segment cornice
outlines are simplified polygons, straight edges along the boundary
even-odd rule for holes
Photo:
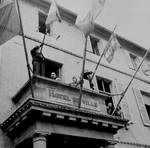
[[[19,129],[19,132],[21,132],[19,128],[21,126],[30,119],[30,123],[32,118],[33,119],[35,120],[33,122],[41,119],[41,118],[45,119],[47,118],[52,119],[51,122],[56,122],[63,123],[61,122],[71,123],[77,126],[85,124],[86,126],[90,125],[90,127],[94,126],[94,127],[103,129],[111,131],[112,133],[116,133],[117,130],[124,127],[126,125],[127,121],[127,120],[119,118],[114,116],[94,113],[86,110],[75,108],[54,104],[39,100],[35,99],[29,98],[25,103],[18,108],[15,112],[11,114],[11,116],[6,119],[0,126],[0,127],[6,134],[10,135],[14,133],[15,133],[15,131]]]
[[[146,144],[142,144],[137,142],[130,142],[124,141],[114,140],[116,144],[120,143],[121,144],[133,146],[139,147],[148,148],[150,147],[150,145]]]
[[[145,53],[147,49],[146,49],[135,43],[130,41],[129,40],[124,38],[119,35],[116,34],[118,40],[122,47],[126,48],[126,50],[130,50],[129,51],[139,55],[140,56],[144,56]],[[94,32],[96,35],[101,37],[105,39],[106,40],[108,40],[112,33],[113,32],[109,30],[104,27],[97,24],[95,24],[94,31]],[[150,52],[147,57],[148,58],[150,58]]]

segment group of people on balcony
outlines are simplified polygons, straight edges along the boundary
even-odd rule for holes
[[[94,90],[94,84],[92,83],[92,79],[91,74],[94,72],[86,70],[83,75],[83,79],[84,79],[88,80],[89,82],[90,88]],[[68,84],[74,87],[77,87],[81,82],[81,80],[79,81],[76,76],[73,76],[72,78],[72,82]],[[85,80],[83,80],[83,81],[84,81]]]
[[[43,43],[39,46],[35,46],[31,51],[32,60],[33,68],[33,72],[34,74],[44,76],[45,74],[44,75],[45,70],[45,66],[44,61],[45,59],[42,53],[42,49]],[[92,82],[92,76],[90,76],[94,73],[91,71],[85,70],[84,74],[83,75],[83,79],[85,79],[89,81],[90,88],[93,90],[94,90],[94,84]],[[72,78],[72,82],[68,84],[71,86],[76,87],[81,84],[81,80],[78,80],[77,77],[73,76]],[[112,103],[110,101],[107,105],[107,113],[111,115],[113,113],[114,109],[114,107]],[[121,110],[121,109],[120,105],[116,110],[114,114],[116,116],[123,118],[123,114]],[[60,78],[58,78],[55,72],[51,72],[50,76],[48,77],[51,79],[56,80],[60,80]]]
[[[33,72],[34,74],[44,76],[45,74],[44,75],[45,71],[45,66],[44,61],[45,59],[42,53],[42,48],[44,44],[42,42],[40,46],[36,46],[31,50],[31,54],[33,61],[32,59],[33,68]],[[94,90],[94,84],[92,83],[91,74],[92,76],[92,71],[87,71],[87,70],[84,72],[83,79],[85,79],[89,81],[90,88]],[[82,82],[80,80],[79,82],[75,76],[73,76],[72,80],[73,81],[69,84],[76,87]],[[50,74],[50,78],[53,79],[58,80],[59,78],[58,79],[55,72],[53,72]]]
[[[115,109],[117,110],[114,112],[114,116],[121,117],[119,118],[124,118],[123,113],[121,110],[121,106],[119,106]],[[112,103],[110,101],[107,105],[107,109],[106,107],[107,111],[107,113],[111,115],[112,115],[112,114],[114,110],[114,107]]]

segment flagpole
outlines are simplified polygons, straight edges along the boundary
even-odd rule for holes
[[[44,33],[44,36],[41,44],[44,44],[45,39],[46,35],[46,33]],[[42,45],[40,52],[42,53],[43,46]]]
[[[80,109],[81,105],[82,94],[83,84],[84,82],[83,81],[84,71],[86,58],[86,54],[87,42],[88,35],[85,35],[85,42],[83,54],[83,61],[81,74],[80,79],[80,89],[79,102],[78,106]]]
[[[140,68],[144,61],[146,57],[150,51],[150,49],[148,50],[147,50],[140,64],[134,74],[133,74],[131,79],[129,83],[126,88],[122,94],[122,95],[115,108],[113,112],[112,113],[113,116],[115,112],[121,102],[125,95],[128,89],[135,77]]]
[[[33,99],[34,97],[33,89],[32,85],[32,81],[31,77],[30,68],[28,57],[26,45],[24,32],[22,22],[20,11],[20,9],[19,5],[18,0],[16,0],[16,1],[18,12],[20,24],[22,35],[21,33],[24,47],[24,49],[26,60],[27,65],[28,73],[29,78],[31,87],[31,93]]]
[[[100,65],[101,60],[105,53],[107,46],[111,40],[111,38],[110,38],[103,51],[97,64],[93,73],[91,77],[91,82],[93,78],[99,65]],[[112,34],[113,34],[117,26],[116,24],[112,32]]]

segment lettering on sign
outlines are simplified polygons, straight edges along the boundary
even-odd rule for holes
[[[78,106],[79,98],[78,99],[79,95],[76,95],[76,97],[73,95],[69,94],[69,95],[59,91],[55,88],[49,88],[49,97],[50,101],[57,103],[71,106],[76,107]],[[83,108],[92,109],[90,110],[100,111],[101,109],[101,105],[100,101],[86,97],[83,96],[82,100],[81,101],[81,107]]]

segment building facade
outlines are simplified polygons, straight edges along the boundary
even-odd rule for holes
[[[107,110],[109,102],[115,107],[120,98],[120,94],[122,93],[129,83],[140,62],[146,51],[147,50],[119,36],[117,38],[121,46],[115,53],[113,61],[109,63],[103,58],[99,66],[93,79],[94,90],[90,88],[88,80],[84,79],[84,82],[80,107],[78,106],[79,102],[80,87],[71,85],[73,75],[79,80],[81,73],[83,58],[83,54],[85,38],[80,30],[74,25],[77,15],[64,8],[59,7],[60,14],[62,18],[62,23],[54,22],[49,32],[45,37],[44,45],[42,51],[45,58],[44,62],[43,74],[39,75],[32,75],[32,85],[34,96],[31,95],[31,84],[28,77],[27,66],[24,51],[24,47],[21,36],[17,36],[0,46],[0,121],[1,125],[0,140],[0,148],[11,148],[15,147],[20,148],[28,147],[39,148],[44,148],[61,146],[68,147],[78,147],[121,148],[141,147],[140,148],[150,147],[150,143],[149,139],[150,133],[150,83],[149,62],[150,56],[148,55],[144,63],[137,74],[133,82],[130,86],[120,105],[123,116],[110,115]],[[50,4],[47,0],[21,0],[19,3],[25,36],[26,43],[30,66],[32,67],[32,59],[30,52],[35,46],[40,45],[44,37],[45,23]],[[94,71],[104,47],[109,39],[112,32],[96,24],[94,30],[90,35],[87,42],[87,55],[85,65],[85,70]],[[55,72],[59,80],[54,80],[50,79],[50,73]]]

